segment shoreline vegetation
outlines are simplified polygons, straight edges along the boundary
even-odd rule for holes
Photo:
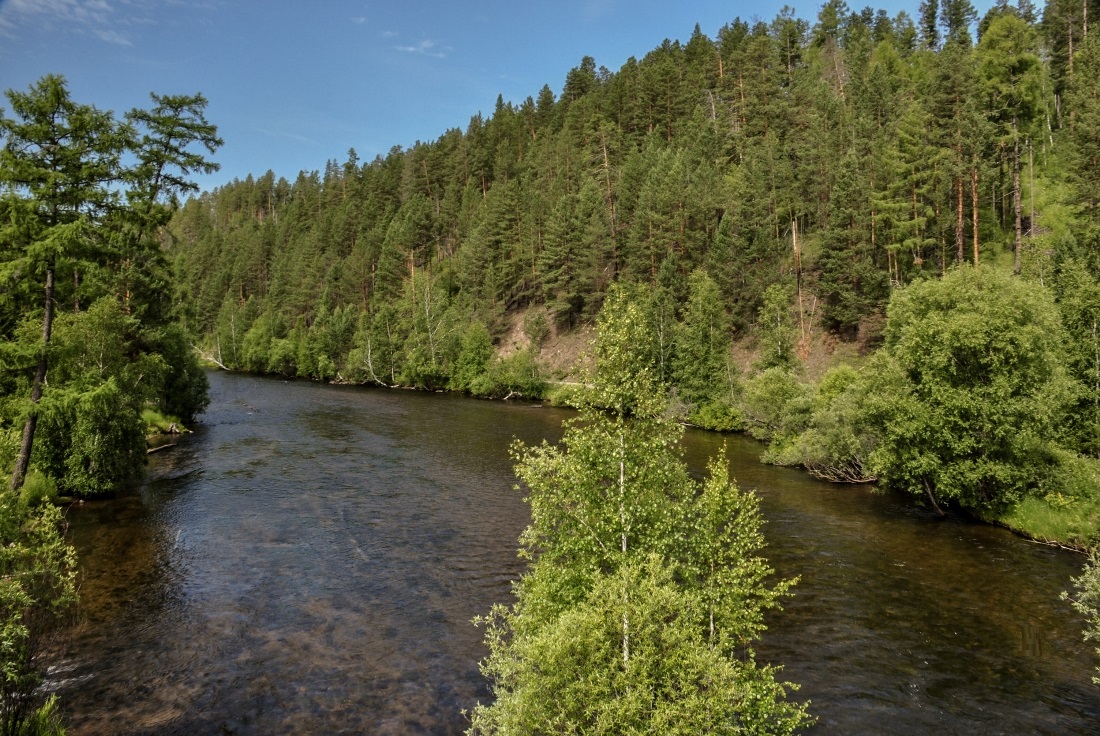
[[[1094,543],[1083,541],[1093,539],[1100,524],[1100,501],[1083,511],[1055,495],[1049,499],[1024,499],[1023,509],[1013,508],[1000,516],[969,513],[955,509],[956,513],[974,521],[1001,527],[1031,542],[1085,554],[1094,548]],[[520,398],[556,407],[580,410],[585,404],[583,392],[592,385],[577,381],[544,380],[545,392],[533,395],[511,394],[500,396],[486,396],[450,389],[427,389],[413,385],[405,386],[388,386],[375,383],[354,382],[337,378],[326,382],[332,385],[349,386],[370,386],[395,390],[426,391],[436,393],[463,393],[477,399],[506,401]],[[673,418],[681,426],[702,431],[712,431],[738,434],[756,439],[761,448],[761,462],[768,462],[771,445],[768,440],[754,434],[746,427],[717,428],[695,423],[682,415]],[[855,479],[837,480],[817,475],[818,479],[860,487],[871,492],[880,492],[877,479],[860,477]],[[1091,482],[1100,488],[1100,463],[1090,463],[1084,472],[1093,474]],[[210,362],[204,362],[205,369],[240,372]],[[810,469],[801,464],[802,471],[814,475]],[[296,380],[317,381],[308,378]]]

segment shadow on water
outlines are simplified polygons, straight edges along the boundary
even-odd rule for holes
[[[297,383],[213,373],[211,406],[198,432],[173,450],[152,456],[149,480],[136,496],[70,509],[71,536],[81,555],[83,621],[56,676],[73,734],[310,733],[461,733],[467,724],[460,712],[490,695],[476,665],[485,652],[471,619],[509,596],[510,582],[523,570],[514,550],[528,513],[515,486],[508,449],[512,439],[556,441],[565,411],[453,397]],[[724,443],[741,486],[757,488],[767,522],[768,556],[781,575],[802,579],[758,649],[760,660],[781,662],[821,720],[816,733],[1094,733],[1100,714],[1100,691],[1089,684],[1091,662],[1070,609],[1056,598],[1082,564],[1078,556],[1026,543],[997,529],[931,518],[890,496],[815,482],[802,473],[760,465],[758,445],[743,438],[688,432],[684,453],[696,473]]]

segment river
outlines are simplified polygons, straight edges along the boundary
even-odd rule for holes
[[[476,664],[486,651],[470,619],[509,597],[510,582],[522,572],[516,541],[528,518],[507,451],[514,437],[528,443],[558,439],[567,411],[510,402],[484,402],[456,396],[321,385],[221,373],[211,375],[211,405],[197,430],[175,448],[151,456],[149,478],[133,496],[72,506],[67,516],[81,562],[81,624],[71,632],[65,657],[52,672],[72,734],[458,734],[467,726],[461,711],[491,696]],[[941,521],[895,496],[817,482],[801,472],[759,464],[760,445],[745,438],[689,431],[684,442],[686,460],[695,473],[725,444],[739,484],[757,489],[766,521],[767,555],[780,575],[802,578],[782,612],[772,614],[757,659],[786,665],[781,678],[802,684],[797,696],[820,720],[813,734],[1087,734],[1100,732],[1100,688],[1089,683],[1094,660],[1071,609],[1057,597],[1082,566],[1081,556],[1023,541],[999,529],[953,520]]]

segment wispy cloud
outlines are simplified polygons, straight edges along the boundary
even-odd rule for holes
[[[121,28],[133,24],[133,13],[141,3],[136,3],[131,0],[9,0],[0,3],[0,32],[11,35],[30,25],[56,30],[69,30],[79,33],[89,33],[108,43],[120,45],[131,45],[131,41]]]
[[[358,16],[356,17],[352,17],[351,20],[354,24],[361,25],[367,23],[367,18],[363,16]]]
[[[425,39],[414,45],[400,45],[393,47],[397,50],[404,52],[424,55],[436,58],[445,58],[449,49],[445,48],[437,48],[436,41]]]
[[[118,31],[107,29],[96,29],[92,33],[105,42],[124,46],[133,46],[132,42],[124,35]]]

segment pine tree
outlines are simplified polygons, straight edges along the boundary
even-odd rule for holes
[[[1018,274],[1021,268],[1022,236],[1022,204],[1020,178],[1022,141],[1038,118],[1041,110],[1042,80],[1041,62],[1035,51],[1036,38],[1032,29],[1022,20],[1012,14],[1005,14],[993,21],[982,38],[978,49],[980,74],[984,84],[983,90],[989,117],[996,127],[1003,145],[1012,151],[1013,202],[1015,234],[1014,243],[1014,272]]]
[[[1068,87],[1066,95],[1066,107],[1070,112],[1069,137],[1072,147],[1072,164],[1070,171],[1077,190],[1077,200],[1090,224],[1094,227],[1100,224],[1100,86],[1095,82],[1100,76],[1100,37],[1094,32],[1079,48],[1076,58],[1077,74]]]

